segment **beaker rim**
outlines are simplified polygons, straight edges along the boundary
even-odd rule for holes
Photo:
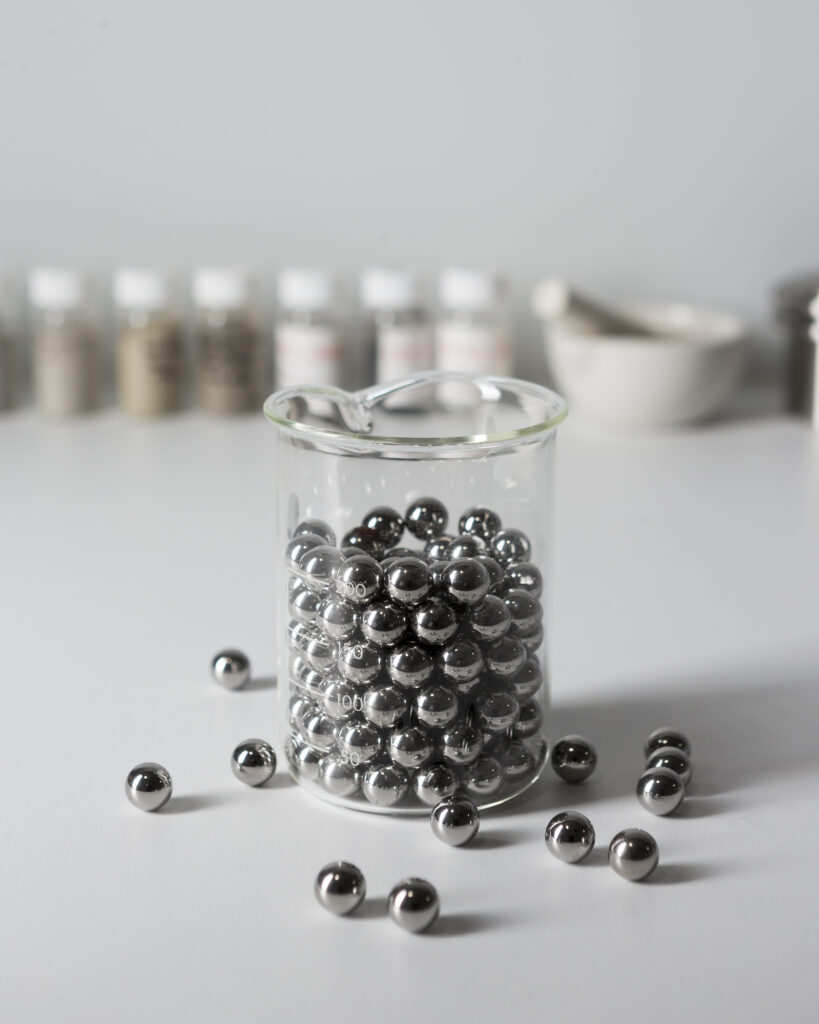
[[[270,395],[263,405],[264,416],[282,431],[300,438],[355,451],[389,449],[436,452],[477,449],[483,452],[491,448],[512,446],[519,442],[530,441],[555,429],[568,416],[568,404],[560,395],[544,386],[515,378],[454,372],[428,371],[391,383],[377,385],[353,392],[330,386],[299,386],[282,389]],[[459,433],[436,436],[413,433],[374,433],[371,417],[372,411],[397,395],[404,396],[422,388],[445,384],[466,385],[476,388],[476,407],[498,405],[504,396],[519,405],[521,424],[513,428],[471,433]],[[304,410],[310,400],[332,403],[345,423],[345,427],[321,425],[305,421],[292,414],[292,404],[301,402]],[[422,423],[429,413],[419,413],[416,422]]]

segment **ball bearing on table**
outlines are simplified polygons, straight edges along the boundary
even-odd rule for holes
[[[554,856],[566,863],[579,863],[591,853],[595,843],[595,834],[593,826],[587,817],[577,811],[567,811],[555,815],[549,822],[546,828],[545,839],[547,847]]]
[[[644,745],[644,752],[646,759],[661,748],[669,747],[681,750],[690,757],[691,749],[688,739],[684,734],[676,730],[664,727],[653,731],[647,738]]]
[[[565,782],[576,783],[584,781],[590,777],[596,767],[597,759],[596,751],[589,741],[579,735],[572,735],[561,738],[553,747],[551,757],[552,767],[556,774]]]
[[[688,755],[681,749],[669,746],[657,748],[649,757],[645,766],[649,769],[665,768],[669,769],[678,775],[682,781],[683,785],[687,787],[692,777],[692,767]]]
[[[319,872],[315,882],[315,894],[318,901],[323,907],[332,913],[341,916],[349,914],[360,906],[366,896],[366,884],[362,872],[353,864],[343,861],[337,861],[327,865]]]
[[[458,847],[469,843],[479,831],[480,817],[478,809],[472,801],[465,797],[452,796],[443,800],[434,807],[430,818],[433,834],[447,845]]]
[[[251,738],[237,745],[233,751],[231,758],[231,768],[237,779],[250,786],[257,787],[265,784],[275,773],[277,762],[276,754],[272,747],[267,741],[256,738]]]
[[[128,774],[125,785],[126,794],[130,802],[139,809],[148,812],[153,812],[158,810],[166,804],[172,795],[172,780],[168,771],[160,764],[153,762],[144,762],[134,767]]]
[[[439,914],[440,905],[438,895],[434,887],[424,880],[416,878],[408,878],[396,885],[389,894],[388,905],[391,919],[402,928],[412,933],[420,933],[433,925]]]
[[[643,881],[656,869],[659,859],[659,853],[656,841],[650,834],[640,829],[628,828],[618,833],[612,840],[609,847],[608,858],[610,866],[622,877],[630,881]]]
[[[684,795],[684,786],[680,776],[668,768],[660,767],[647,770],[639,779],[636,788],[636,793],[639,801],[645,809],[658,816],[664,816],[673,812],[682,802]]]
[[[211,672],[216,682],[225,689],[234,690],[242,688],[248,681],[250,677],[250,662],[248,658],[242,651],[232,648],[228,648],[217,653],[212,660],[211,667]]]

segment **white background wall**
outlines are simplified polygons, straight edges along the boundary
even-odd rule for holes
[[[367,261],[390,261],[431,269],[450,261],[505,268],[514,279],[519,321],[534,359],[535,330],[522,305],[535,277],[557,269],[610,296],[668,296],[728,305],[758,320],[766,310],[772,280],[819,261],[819,4],[794,0],[689,0],[685,3],[639,0],[342,2],[223,0],[5,0],[0,31],[0,266],[17,270],[38,261],[77,263],[102,271],[121,261],[187,267],[200,261],[254,264],[266,272],[285,262],[321,263],[350,274]]]

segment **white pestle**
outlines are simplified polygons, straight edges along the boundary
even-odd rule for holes
[[[564,278],[553,277],[542,280],[535,288],[532,297],[532,306],[535,314],[548,323],[560,320],[571,320],[586,333],[650,339],[660,336],[641,322],[577,291]]]

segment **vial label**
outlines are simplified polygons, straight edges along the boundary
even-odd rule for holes
[[[344,363],[344,350],[338,331],[330,325],[289,323],[283,322],[276,326],[274,337],[275,372],[277,389],[307,384],[313,386],[342,386]]]

